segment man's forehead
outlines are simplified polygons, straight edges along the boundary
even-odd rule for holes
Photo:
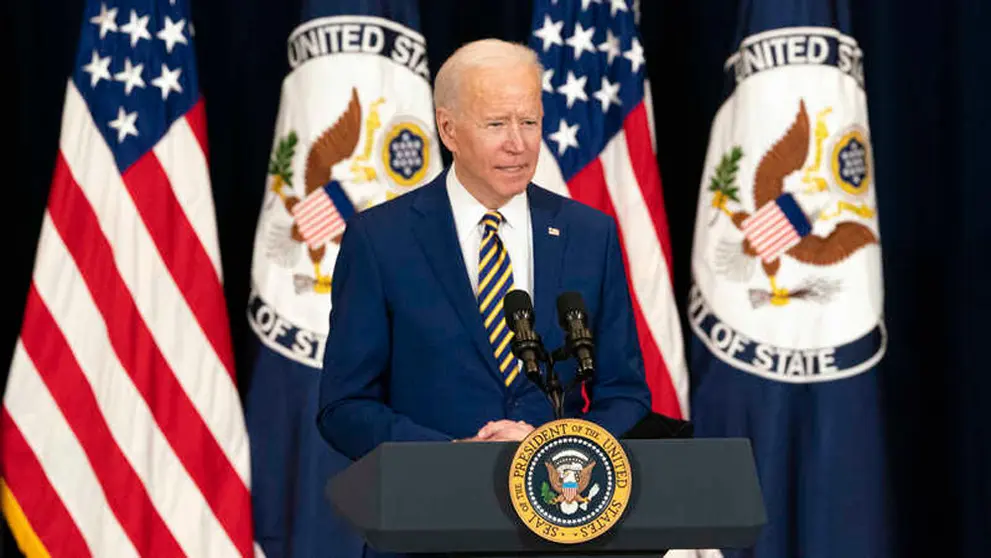
[[[471,108],[473,112],[500,112],[508,114],[539,112],[542,108],[541,89],[538,81],[532,87],[524,83],[508,84],[504,81],[476,80],[466,80],[461,96]]]
[[[465,91],[478,90],[488,90],[497,89],[505,85],[525,84],[528,88],[532,87],[539,92],[541,88],[541,81],[539,73],[533,68],[525,66],[516,66],[512,67],[472,67],[462,77],[462,86]]]

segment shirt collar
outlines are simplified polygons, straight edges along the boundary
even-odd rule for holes
[[[448,171],[446,179],[446,185],[454,216],[456,228],[459,238],[464,238],[468,236],[473,228],[478,226],[488,209],[470,194],[456,176],[453,162]],[[505,220],[504,224],[516,229],[521,229],[526,226],[529,207],[526,190],[512,199],[498,210]]]

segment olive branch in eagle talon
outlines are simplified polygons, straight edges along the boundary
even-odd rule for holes
[[[284,201],[286,196],[282,191],[284,186],[292,187],[292,179],[293,173],[291,165],[297,143],[298,143],[298,137],[295,131],[290,131],[288,135],[279,141],[269,165],[268,174],[273,175],[273,182],[271,187],[276,194]]]
[[[557,494],[551,489],[549,484],[545,480],[541,485],[541,498],[544,504],[553,505],[557,496]]]
[[[810,124],[804,100],[801,100],[793,122],[781,137],[762,157],[755,172],[753,190],[753,206],[756,211],[777,200],[784,192],[784,179],[801,169],[809,154]],[[879,241],[871,229],[857,222],[840,222],[826,237],[811,232],[782,254],[808,265],[819,266],[831,266],[837,264],[869,244],[875,244]],[[736,195],[735,177],[742,154],[737,146],[721,158],[708,190],[715,192],[712,205],[728,216],[733,224],[741,230],[750,213],[744,210],[730,211],[726,206],[729,200],[742,204]],[[745,281],[750,278],[754,262],[759,254],[745,235],[740,242],[722,242],[717,251],[717,265],[732,280]],[[801,298],[798,292],[789,295],[788,289],[777,286],[776,279],[782,261],[779,256],[767,261],[760,259],[761,267],[771,283],[767,298],[775,305],[786,305],[791,298]],[[809,294],[801,290],[805,297]]]
[[[739,162],[743,155],[742,149],[738,146],[734,146],[730,151],[723,155],[710,182],[708,190],[715,193],[712,200],[712,207],[731,215],[725,206],[728,200],[741,203],[737,195],[739,189],[735,183],[737,173],[739,169]],[[718,217],[716,212],[709,224],[710,228]]]

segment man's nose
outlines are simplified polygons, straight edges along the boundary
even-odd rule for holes
[[[524,149],[524,144],[521,131],[518,125],[515,124],[508,127],[508,133],[505,145],[506,150],[515,154],[521,153]]]

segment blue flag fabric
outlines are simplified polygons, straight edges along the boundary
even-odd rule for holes
[[[724,555],[769,558],[883,557],[889,555],[885,502],[884,455],[877,372],[885,347],[880,235],[863,68],[863,52],[855,40],[846,1],[740,0],[738,48],[726,60],[727,94],[713,121],[697,211],[689,315],[692,330],[693,418],[698,436],[751,438],[769,521],[753,549],[724,549]]]
[[[363,556],[363,541],[335,514],[323,494],[326,481],[351,463],[325,443],[316,427],[320,375],[329,322],[331,279],[340,239],[349,215],[415,189],[439,173],[442,163],[434,125],[432,97],[424,37],[420,36],[417,4],[403,0],[310,0],[304,5],[300,22],[287,39],[290,72],[285,77],[254,246],[248,319],[259,340],[258,350],[245,407],[252,459],[252,496],[256,541],[267,557]]]

